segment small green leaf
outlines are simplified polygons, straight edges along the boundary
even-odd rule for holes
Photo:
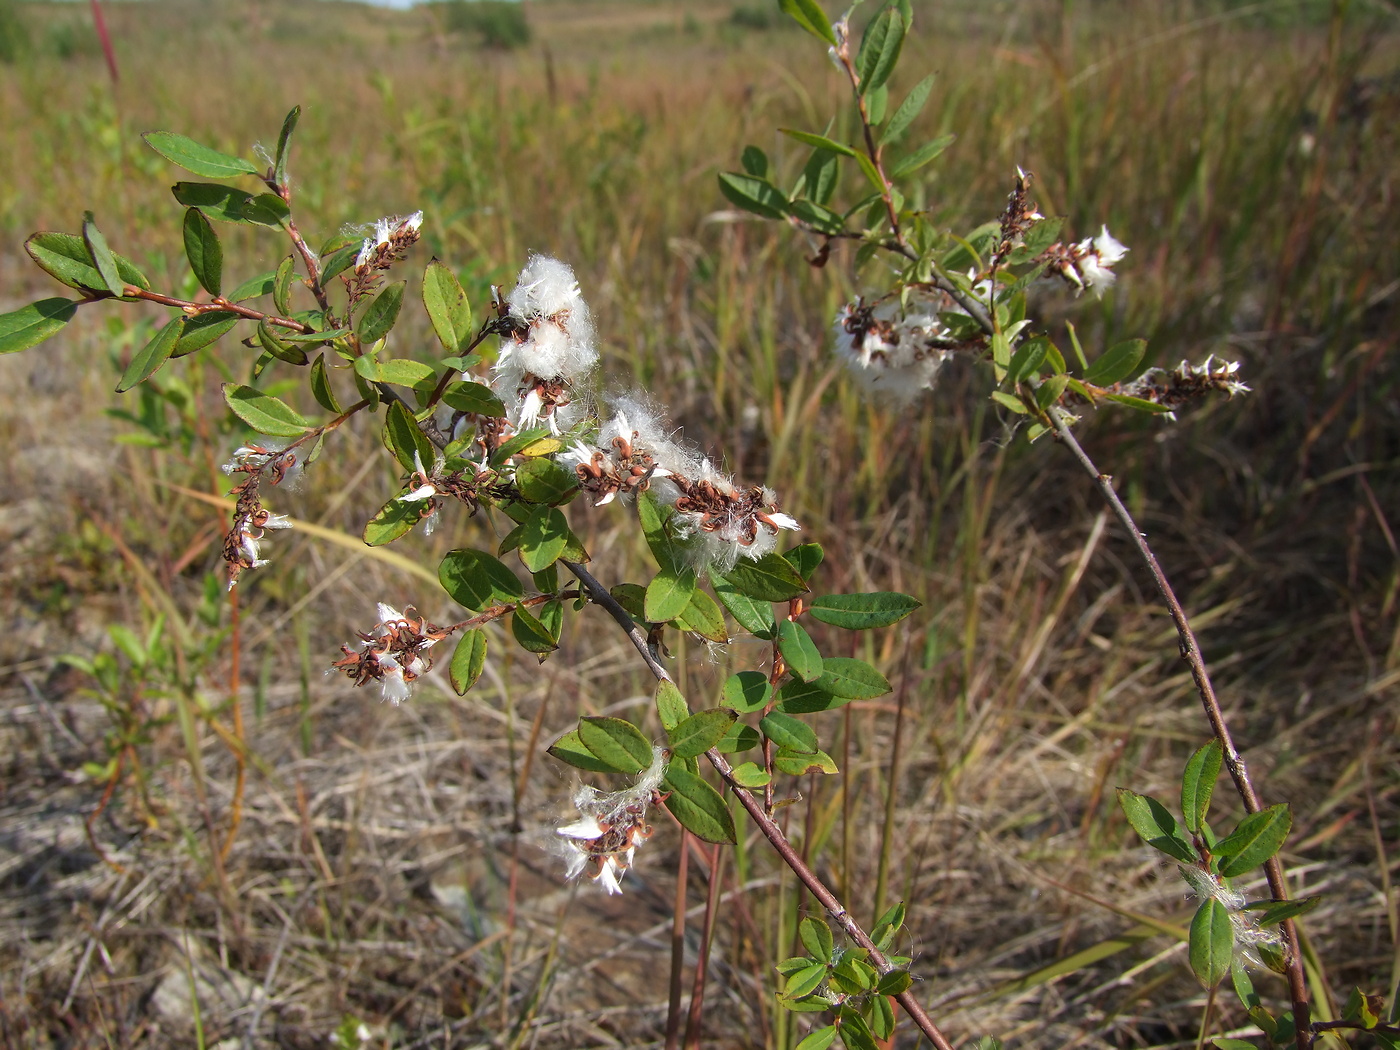
[[[724,738],[737,717],[735,711],[722,707],[700,711],[687,718],[668,733],[670,747],[673,753],[682,758],[698,757],[716,745]]]
[[[670,793],[665,804],[678,821],[688,830],[702,839],[714,843],[731,844],[736,841],[733,819],[722,796],[702,778],[678,764],[674,763],[667,767],[664,784]]]
[[[791,750],[787,748],[779,748],[773,758],[774,767],[780,772],[795,776],[817,773],[832,775],[838,773],[838,767],[830,755],[818,749],[810,753]]]
[[[896,8],[891,7],[884,9],[867,27],[855,63],[860,82],[859,87],[861,94],[866,95],[882,86],[888,79],[896,64],[901,50],[906,28],[902,15]]]
[[[685,611],[696,588],[696,580],[694,570],[685,567],[678,569],[662,569],[647,586],[645,602],[645,618],[651,623],[664,623],[674,619]]]
[[[225,383],[222,388],[225,401],[238,417],[259,433],[272,436],[289,437],[298,437],[314,425],[279,399],[249,386]]]
[[[678,576],[686,565],[683,549],[668,530],[669,511],[664,513],[651,493],[643,492],[636,501],[638,516],[647,544],[661,569]]]
[[[828,17],[816,0],[779,0],[779,8],[807,31],[830,46],[836,46],[838,42]]]
[[[802,920],[799,925],[799,937],[804,947],[812,958],[823,963],[831,962],[834,946],[834,938],[828,925],[820,919],[808,917]]]
[[[1234,946],[1234,936],[1229,911],[1223,903],[1213,897],[1204,901],[1198,909],[1190,926],[1188,948],[1189,963],[1193,973],[1205,988],[1214,988],[1230,970]]]
[[[457,354],[470,344],[474,335],[472,323],[472,311],[466,295],[452,270],[434,257],[425,271],[422,293],[424,304],[437,337],[448,354]]]
[[[562,557],[567,546],[569,534],[568,524],[562,512],[555,507],[541,506],[535,509],[522,525],[520,552],[523,563],[532,573],[541,571]]]
[[[771,696],[771,687],[766,676],[762,672],[746,670],[731,675],[723,685],[721,699],[725,705],[739,712],[748,713],[762,710],[767,704]]]
[[[789,976],[781,995],[783,999],[798,1000],[810,995],[818,989],[826,978],[827,968],[825,963],[814,963]]]
[[[330,383],[324,355],[319,355],[311,365],[310,378],[310,384],[313,395],[318,403],[329,412],[339,415],[343,412]]]
[[[871,1012],[870,1025],[873,1035],[880,1040],[887,1040],[892,1033],[895,1025],[895,1017],[889,997],[884,995],[876,995],[870,1000]],[[877,978],[877,991],[884,979]]]
[[[724,196],[740,208],[770,219],[782,219],[786,217],[789,207],[787,199],[778,188],[765,180],[748,175],[726,172],[718,176],[720,189]]]
[[[415,471],[420,464],[424,469],[430,469],[434,461],[434,447],[415,421],[412,415],[402,402],[394,401],[388,406],[382,437],[385,446],[395,457],[405,472]],[[415,464],[415,454],[419,463]]]
[[[887,694],[891,691],[891,685],[885,677],[866,662],[858,659],[842,657],[832,657],[824,661],[823,672],[815,681],[816,686],[838,697],[857,700],[869,699]]]
[[[676,728],[690,716],[689,706],[677,687],[672,682],[663,679],[659,682],[655,695],[655,702],[661,723],[668,733]]]
[[[576,768],[594,772],[611,773],[618,772],[613,766],[600,760],[583,745],[578,729],[566,734],[547,749],[552,756]]]
[[[51,232],[40,232],[32,235],[25,241],[25,250],[34,262],[48,274],[67,286],[104,297],[111,294],[103,277],[94,265],[88,246],[81,236]],[[121,255],[113,254],[119,280],[124,284],[149,290],[149,280]]]
[[[113,296],[121,297],[124,293],[124,285],[118,274],[115,258],[104,237],[96,225],[92,211],[85,212],[82,228],[82,237],[91,258],[106,288]]]
[[[621,719],[609,717],[586,717],[580,720],[579,730],[580,738],[586,747],[599,759],[610,764],[618,773],[635,774],[650,765],[653,755],[651,742],[632,724]]]
[[[752,598],[741,592],[723,576],[711,570],[710,581],[717,597],[740,627],[757,637],[765,640],[773,638],[776,632],[776,620],[770,603],[765,600]]]
[[[881,135],[880,143],[883,147],[897,141],[920,114],[931,92],[935,79],[935,74],[929,74],[912,89],[890,118]]]
[[[949,134],[940,137],[926,144],[899,162],[889,174],[890,180],[895,181],[905,178],[934,160],[956,139],[955,135]]]
[[[487,639],[484,631],[477,629],[465,631],[455,647],[449,670],[450,680],[455,691],[460,695],[465,695],[478,680],[484,668],[487,651]]]
[[[187,257],[194,275],[201,285],[210,295],[219,296],[221,291],[223,257],[220,242],[209,220],[195,207],[186,210],[183,226],[183,238]]]
[[[844,144],[820,135],[788,128],[778,128],[781,133],[807,145],[849,157],[857,156],[856,150]]]
[[[810,582],[823,560],[824,556],[824,551],[821,545],[815,542],[806,542],[786,551],[782,555],[783,559],[787,561],[804,581]]]
[[[834,709],[849,703],[851,698],[838,697],[821,686],[820,681],[809,683],[796,679],[792,679],[783,684],[778,693],[776,709],[788,714],[803,714]]]
[[[770,553],[757,560],[741,559],[725,576],[726,582],[739,592],[751,598],[772,602],[788,601],[807,592],[807,585],[788,562],[778,554]]]
[[[826,1026],[810,1033],[797,1044],[796,1050],[826,1050],[833,1045],[837,1035],[837,1029],[833,1026]]]
[[[896,592],[871,592],[867,593],[826,595],[813,599],[807,610],[817,620],[846,630],[861,630],[888,626],[898,622],[920,607],[922,603],[910,596]]]
[[[291,284],[294,274],[295,261],[293,255],[288,255],[279,265],[274,278],[273,293],[274,305],[278,312],[284,315],[291,313]]]
[[[760,729],[766,737],[781,748],[808,755],[817,753],[817,739],[815,731],[806,723],[794,717],[778,712],[773,712],[762,718],[759,724]]]
[[[1150,414],[1167,414],[1173,411],[1170,406],[1144,399],[1122,394],[1112,393],[1105,393],[1100,396],[1105,400],[1120,404],[1138,411]]]
[[[0,315],[0,354],[18,352],[28,349],[49,338],[62,329],[76,313],[76,303],[64,298],[56,297],[38,301],[12,312]]]
[[[402,306],[407,282],[400,281],[388,285],[372,300],[361,316],[356,326],[356,331],[362,344],[369,346],[388,334],[396,322]]]
[[[1211,1039],[1211,1044],[1219,1050],[1258,1050],[1255,1044],[1247,1040],[1218,1036]]]
[[[185,317],[182,332],[171,357],[178,358],[192,354],[212,344],[237,326],[241,318],[230,312],[213,310]]]
[[[702,638],[724,645],[730,640],[721,609],[706,592],[698,587],[692,592],[689,604],[684,611],[672,621],[676,629],[696,634]]]
[[[493,605],[512,602],[523,596],[523,589],[517,577],[504,563],[487,553],[471,549],[459,549],[448,552],[439,565],[439,579],[443,587],[452,598],[467,609],[479,612]]]
[[[292,108],[285,118],[279,136],[273,170],[274,181],[280,186],[285,186],[287,182],[287,164],[291,137],[298,123],[302,107],[298,105]]]
[[[443,402],[455,410],[497,418],[505,416],[505,408],[500,399],[487,387],[478,383],[467,381],[453,381],[444,391],[442,398]]]
[[[769,162],[767,156],[763,150],[753,145],[747,145],[741,153],[741,165],[746,173],[759,178],[766,179],[769,173]]]
[[[1043,337],[1025,340],[1015,351],[1008,366],[1005,381],[1008,387],[1014,387],[1018,383],[1037,373],[1047,354],[1049,345],[1048,340]]]
[[[723,754],[735,754],[750,750],[756,747],[761,743],[761,739],[757,731],[752,727],[741,722],[736,722],[716,747]]]
[[[1099,357],[1088,370],[1083,377],[1085,381],[1097,386],[1109,386],[1126,378],[1136,370],[1145,353],[1146,341],[1141,339],[1134,339],[1116,344]]]
[[[376,547],[391,543],[411,531],[422,519],[424,503],[409,503],[396,498],[386,503],[364,527],[362,537],[367,546]]]
[[[558,505],[569,501],[579,493],[578,477],[575,473],[551,458],[540,457],[528,460],[517,467],[516,480],[523,498],[534,503]]]
[[[897,995],[907,990],[912,985],[912,978],[908,970],[895,970],[882,975],[876,985],[876,991],[880,994],[886,996]]]
[[[239,285],[226,297],[229,302],[237,303],[272,293],[277,275],[273,272],[268,272],[253,277]]]
[[[1222,765],[1223,753],[1219,740],[1212,740],[1195,752],[1185,767],[1181,790],[1181,805],[1186,829],[1193,833],[1199,833],[1206,818],[1216,781]]]
[[[259,174],[258,169],[247,161],[204,146],[185,136],[173,132],[155,131],[145,133],[142,137],[151,148],[171,162],[195,174],[208,178],[229,178],[238,176]]]
[[[1310,912],[1321,903],[1322,896],[1311,896],[1306,898],[1282,901],[1274,901],[1270,900],[1250,902],[1244,906],[1246,910],[1259,912],[1255,919],[1256,923],[1261,926],[1274,925]]]
[[[771,777],[767,771],[753,762],[745,762],[731,768],[731,777],[736,784],[746,789],[753,790],[765,787],[771,782]]]
[[[558,648],[557,639],[552,631],[522,605],[517,605],[511,615],[511,626],[512,636],[521,647],[527,651],[543,657]]]
[[[820,652],[806,631],[797,622],[785,619],[779,623],[778,646],[790,672],[803,681],[809,682],[814,681],[823,674],[823,662]]]
[[[172,355],[183,329],[185,321],[184,316],[176,316],[159,330],[153,338],[134,356],[121,377],[116,389],[119,393],[127,391],[142,382],[162,366]]]
[[[362,248],[362,241],[356,241],[345,245],[336,250],[322,261],[322,282],[326,283],[350,268],[356,261]]]
[[[1240,823],[1234,832],[1214,845],[1210,851],[1219,861],[1219,872],[1222,877],[1230,878],[1241,875],[1262,864],[1278,852],[1286,838],[1291,827],[1291,811],[1286,803],[1280,803],[1259,812],[1247,815]]]
[[[1198,862],[1195,850],[1181,834],[1175,819],[1165,807],[1155,799],[1120,788],[1117,793],[1120,805],[1131,826],[1146,843],[1179,861],[1190,864]]]

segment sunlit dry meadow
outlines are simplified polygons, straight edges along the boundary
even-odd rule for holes
[[[246,157],[302,105],[292,163],[297,221],[312,243],[390,213],[426,212],[415,267],[436,256],[456,269],[479,314],[534,250],[571,261],[599,325],[606,390],[648,389],[686,433],[748,481],[770,483],[826,554],[825,590],[902,589],[925,603],[909,621],[860,640],[896,693],[822,716],[841,775],[786,783],[788,834],[864,920],[903,898],[920,998],[959,1045],[987,1033],[1032,1048],[1194,1045],[1205,999],[1173,934],[1192,908],[1173,869],[1132,834],[1113,800],[1118,785],[1171,798],[1184,758],[1209,737],[1169,622],[1092,488],[1049,440],[1028,448],[966,368],[904,414],[865,402],[829,356],[831,317],[860,287],[842,250],[822,269],[798,233],[734,214],[714,179],[755,142],[792,178],[805,157],[777,127],[822,127],[843,96],[822,49],[767,9],[708,2],[529,2],[530,44],[502,53],[447,32],[432,12],[280,0],[201,2],[107,4],[122,79],[113,86],[82,5],[17,5],[30,43],[0,70],[0,311],[58,292],[21,248],[33,230],[75,231],[90,208],[111,243],[165,290],[191,292],[170,184],[183,175],[141,143],[141,131],[171,129]],[[170,362],[156,379],[169,398],[111,393],[122,366],[156,329],[158,311],[97,305],[50,342],[0,363],[0,1043],[8,1047],[324,1047],[348,1018],[382,1048],[661,1046],[667,1004],[680,832],[663,813],[620,899],[568,881],[551,844],[576,779],[543,750],[583,714],[617,713],[654,726],[650,679],[612,623],[590,612],[567,620],[561,649],[542,665],[500,643],[476,689],[459,698],[439,670],[399,709],[324,672],[380,600],[456,620],[434,580],[450,547],[495,545],[502,521],[461,516],[374,553],[358,537],[400,477],[372,426],[338,431],[300,489],[275,498],[302,525],[269,544],[272,563],[241,582],[236,622],[218,577],[226,477],[216,468],[245,434],[218,396],[221,381],[246,381],[254,353],[228,337],[213,354]],[[1082,438],[1128,499],[1185,601],[1266,802],[1291,801],[1295,830],[1283,854],[1298,894],[1326,897],[1303,923],[1319,1017],[1330,1017],[1353,988],[1396,988],[1400,674],[1399,203],[1400,17],[1389,2],[1328,4],[952,0],[918,4],[900,80],[939,74],[917,135],[959,134],[914,201],[957,232],[997,214],[1018,164],[1037,173],[1036,199],[1084,237],[1105,221],[1130,248],[1116,291],[1100,302],[1047,290],[1038,309],[1094,347],[1142,334],[1154,362],[1239,358],[1253,394],[1187,411],[1175,425],[1102,413]],[[809,901],[743,826],[718,868],[727,917],[714,934],[700,1046],[788,1048],[811,1019],[775,1008],[776,972]],[[604,583],[639,578],[645,554],[621,507],[568,509]],[[114,624],[143,636],[159,623],[164,647],[144,668],[121,655],[120,702],[106,704],[64,654],[114,653]],[[682,691],[699,698],[767,653],[753,641],[714,651],[692,640],[670,654]],[[270,231],[221,228],[232,281],[274,268],[287,249]],[[688,997],[713,853],[690,857],[684,986]],[[399,356],[436,354],[422,316],[395,331]],[[104,808],[101,767],[123,731],[128,759]],[[1248,1026],[1222,1001],[1221,1032]]]

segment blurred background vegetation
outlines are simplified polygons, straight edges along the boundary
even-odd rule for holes
[[[822,49],[756,2],[443,2],[403,11],[332,2],[156,0],[105,6],[122,78],[110,83],[86,6],[0,1],[0,310],[56,292],[21,250],[33,230],[77,230],[84,208],[161,289],[191,293],[169,184],[182,175],[141,144],[140,131],[172,129],[236,154],[271,145],[287,108],[304,106],[292,162],[297,222],[313,243],[386,214],[426,211],[419,265],[435,255],[456,268],[479,313],[535,250],[570,261],[599,323],[608,389],[648,388],[686,433],[751,482],[767,481],[828,554],[822,589],[900,588],[927,603],[906,625],[862,644],[898,685],[895,696],[825,716],[842,777],[793,785],[789,832],[868,919],[883,866],[890,898],[911,900],[911,949],[931,1011],[958,1038],[992,1032],[1029,1047],[1170,1045],[1195,1036],[1202,1000],[1171,939],[1135,922],[1139,913],[1181,922],[1187,908],[1175,874],[1150,861],[1112,804],[1114,785],[1163,794],[1205,732],[1166,617],[1068,457],[1047,443],[1025,448],[970,369],[948,368],[937,391],[903,416],[863,402],[830,360],[834,311],[862,287],[841,250],[820,270],[801,237],[732,215],[714,182],[754,142],[793,180],[804,158],[775,128],[820,128],[846,101]],[[636,1046],[660,1040],[678,833],[660,825],[619,903],[563,885],[547,844],[568,806],[569,775],[540,752],[581,713],[644,715],[649,686],[607,623],[585,614],[542,668],[498,654],[466,699],[431,681],[400,711],[322,674],[380,599],[450,622],[430,580],[447,548],[492,545],[498,522],[462,519],[394,546],[402,561],[368,558],[357,536],[398,482],[375,433],[338,434],[300,491],[270,494],[268,505],[313,525],[270,541],[271,565],[244,579],[237,629],[214,581],[225,513],[190,494],[226,492],[219,464],[243,435],[223,410],[218,383],[246,379],[253,355],[230,337],[208,358],[171,362],[147,394],[112,395],[118,368],[155,330],[157,311],[86,308],[58,340],[0,361],[0,610],[9,629],[0,635],[0,1041],[17,1046],[175,1046],[247,1035],[254,1045],[319,1046],[348,1018],[367,1023],[377,1045]],[[896,95],[932,69],[939,83],[914,135],[959,134],[912,202],[960,232],[998,213],[1017,164],[1038,173],[1035,197],[1078,238],[1106,224],[1130,248],[1116,292],[1099,302],[1048,288],[1034,308],[1060,336],[1068,319],[1093,348],[1142,334],[1154,362],[1239,358],[1253,394],[1189,412],[1175,425],[1105,414],[1084,424],[1086,446],[1117,479],[1188,606],[1267,801],[1293,802],[1295,889],[1328,897],[1306,922],[1318,991],[1395,988],[1400,618],[1397,184],[1400,16],[1390,2],[919,0]],[[748,843],[724,870],[729,917],[718,931],[705,1045],[792,1045],[805,1028],[770,1003],[804,901]],[[572,507],[570,515],[607,583],[640,576],[643,552],[617,514]],[[727,672],[762,660],[761,648],[739,642],[722,654],[684,645],[674,654],[682,688],[703,707]],[[275,268],[285,245],[243,229],[221,229],[231,279]],[[398,355],[431,354],[434,339],[424,321],[399,327]],[[701,908],[706,858],[695,857],[690,902]],[[58,657],[110,660],[97,679]],[[115,790],[89,836],[84,824],[109,783]],[[297,377],[281,365],[263,380],[278,393]]]

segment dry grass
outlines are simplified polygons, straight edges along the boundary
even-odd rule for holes
[[[1123,544],[1056,449],[1013,446],[970,375],[952,374],[924,410],[896,419],[860,402],[826,361],[826,319],[850,287],[838,266],[814,273],[782,231],[718,221],[713,173],[753,140],[794,166],[772,126],[818,121],[836,99],[820,57],[789,32],[733,36],[726,7],[535,6],[539,43],[517,56],[465,54],[416,16],[351,6],[114,7],[127,79],[112,97],[95,57],[1,69],[0,173],[0,300],[50,294],[16,250],[29,229],[73,229],[84,207],[157,281],[179,281],[167,166],[139,147],[136,130],[173,127],[235,151],[271,136],[289,103],[304,102],[298,174],[305,227],[321,231],[424,205],[434,253],[459,265],[477,303],[534,248],[573,259],[599,320],[611,383],[655,386],[692,437],[775,486],[828,552],[822,589],[901,588],[926,601],[917,619],[856,646],[890,673],[897,695],[824,717],[818,728],[844,775],[801,785],[788,830],[864,918],[872,904],[897,703],[904,702],[889,892],[911,902],[910,943],[923,996],[955,1038],[993,1032],[1020,1046],[1147,1046],[1193,1041],[1203,1001],[1170,937],[1145,938],[1048,981],[1011,982],[1137,926],[1122,910],[1184,921],[1182,884],[1129,833],[1112,799],[1118,784],[1164,796],[1205,731],[1170,629]],[[617,901],[563,883],[549,847],[571,780],[542,748],[584,712],[647,719],[649,684],[607,622],[570,620],[561,651],[540,668],[495,638],[487,677],[464,699],[436,675],[402,711],[354,694],[321,671],[378,597],[451,619],[422,577],[294,530],[244,590],[240,642],[249,775],[238,833],[222,858],[236,784],[234,756],[211,724],[230,725],[228,647],[197,615],[222,516],[171,485],[219,493],[231,426],[211,411],[157,450],[114,441],[129,428],[92,410],[110,401],[108,355],[129,353],[147,322],[84,315],[62,340],[0,362],[1,607],[8,628],[0,642],[0,1042],[18,1047],[193,1046],[192,999],[208,1045],[320,1046],[347,1014],[365,1020],[382,1046],[641,1046],[661,1040],[678,833],[662,825]],[[1104,421],[1086,440],[1121,483],[1196,617],[1227,707],[1268,798],[1293,802],[1296,828],[1285,855],[1301,893],[1327,894],[1306,924],[1333,996],[1394,986],[1397,801],[1396,461],[1394,98],[1331,127],[1316,154],[1298,153],[1299,114],[1390,68],[1391,40],[1349,32],[1329,71],[1322,33],[1197,19],[1189,5],[1142,5],[1131,30],[1087,16],[1065,29],[1057,5],[1012,4],[933,15],[912,56],[949,86],[923,129],[964,131],[928,198],[956,226],[996,206],[1015,160],[1041,171],[1045,202],[1085,231],[1105,216],[1134,248],[1119,296],[1072,315],[1091,340],[1147,331],[1161,361],[1223,349],[1245,358],[1256,394],[1164,428]],[[705,1046],[789,1045],[804,1028],[772,1007],[773,962],[789,954],[800,898],[752,838],[724,866],[729,908],[717,934]],[[95,828],[118,873],[91,850],[82,824],[101,794],[81,766],[103,758],[109,716],[56,656],[110,649],[109,624],[146,625],[160,611],[182,624],[179,668],[132,682],[152,728],[138,749],[149,775],[149,807],[130,776]],[[394,482],[375,434],[342,435],[301,493],[279,494],[274,508],[353,538]],[[638,578],[641,550],[618,518],[570,511],[604,581]],[[722,655],[678,647],[676,669],[693,703],[763,653],[739,642]],[[478,518],[398,546],[428,573],[450,546],[490,546],[493,526]],[[278,246],[233,237],[230,269],[275,266]],[[174,367],[200,405],[216,405],[219,368]],[[703,902],[705,857],[691,860],[691,905]]]

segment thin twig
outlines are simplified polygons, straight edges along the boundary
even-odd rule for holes
[[[1244,760],[1235,746],[1188,618],[1145,537],[1113,487],[1111,476],[1101,472],[1071,432],[1062,410],[1053,407],[1048,415],[1057,436],[1095,482],[1111,509],[1127,531],[1142,560],[1151,574],[1177,630],[1181,656],[1187,663],[1212,731],[1222,747],[1226,767],[1247,812],[1259,812],[1263,807]],[[1309,1050],[1312,1040],[1310,1005],[1296,927],[1291,919],[1282,924],[1288,952],[1287,977],[1295,1022],[1296,1047],[1300,1050]],[[1278,901],[1288,900],[1288,892],[1281,863],[1275,855],[1264,864],[1271,895]]]

